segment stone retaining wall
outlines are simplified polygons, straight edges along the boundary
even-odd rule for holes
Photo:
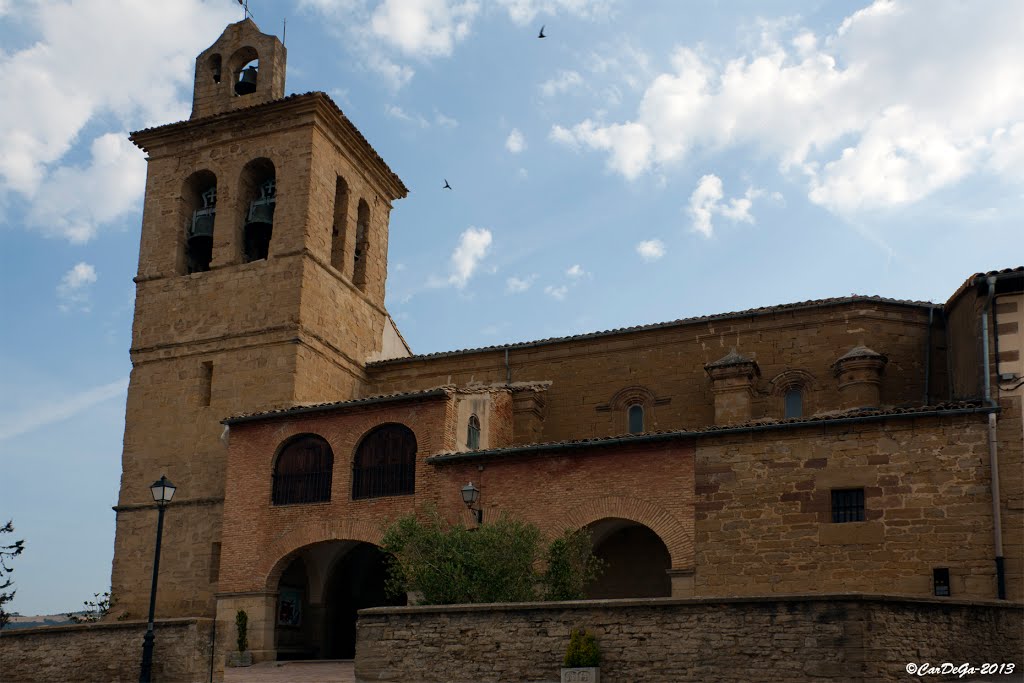
[[[47,627],[0,631],[0,680],[4,683],[59,683],[63,682],[88,683],[131,683],[139,679],[145,622],[132,621]],[[172,619],[156,622],[153,673],[153,683],[199,683],[209,681],[209,672],[212,619]]]
[[[1024,604],[987,601],[945,601],[905,597],[847,594],[705,599],[660,599],[368,609],[360,612],[355,669],[357,681],[480,682],[556,681],[571,627],[583,625],[595,632],[602,652],[601,683],[682,683],[690,681],[771,681],[777,683],[816,681],[864,682],[956,679],[935,675],[913,678],[906,673],[907,663],[1015,663],[1015,680],[1020,680],[1022,669]]]

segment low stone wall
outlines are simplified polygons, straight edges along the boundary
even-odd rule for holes
[[[602,654],[601,683],[681,683],[691,681],[771,681],[777,683],[816,681],[870,682],[956,680],[958,674],[908,676],[907,663],[1015,663],[1013,680],[1020,680],[1024,664],[1024,604],[989,601],[964,601],[846,594],[702,599],[659,599],[365,609],[359,613],[355,670],[357,681],[480,682],[557,681],[571,627],[585,626],[596,634]]]
[[[145,622],[132,621],[59,626],[0,631],[0,680],[4,683],[56,683],[65,682],[86,683],[132,683],[139,680]],[[153,679],[155,683],[201,683],[209,680],[209,672],[212,619],[170,619],[155,622]]]

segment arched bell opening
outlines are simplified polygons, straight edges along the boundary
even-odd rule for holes
[[[345,243],[348,232],[348,209],[349,191],[347,183],[341,176],[337,176],[336,183],[331,245],[331,265],[339,271],[344,273],[345,257]]]
[[[183,273],[188,274],[209,271],[212,258],[212,250],[217,198],[217,178],[212,172],[204,170],[193,174],[184,182],[181,194],[184,229],[183,258]]]
[[[605,518],[592,523],[586,527],[591,533],[594,554],[605,563],[600,577],[587,588],[587,599],[637,598],[644,597],[671,597],[671,581],[667,573],[671,566],[671,556],[665,544],[657,534],[647,526],[623,518]]]
[[[236,96],[244,96],[254,93],[258,89],[259,73],[259,57],[257,51],[252,46],[245,46],[236,51],[229,61],[230,72],[233,77],[233,88]]]
[[[361,291],[365,291],[366,283],[366,276],[370,245],[369,229],[370,223],[370,210],[366,200],[360,199],[358,205],[354,252],[353,257],[353,282]]]
[[[242,171],[239,196],[242,200],[240,206],[244,213],[241,244],[244,263],[268,258],[273,229],[274,216],[276,205],[276,181],[274,164],[269,159],[261,158],[249,162]]]
[[[207,70],[213,82],[219,84],[222,79],[222,58],[220,54],[215,54],[210,56],[207,62]]]
[[[385,590],[388,556],[373,544],[349,540],[337,540],[312,544],[291,553],[277,586],[278,596],[274,630],[274,641],[278,660],[313,659],[350,659],[354,657],[357,611],[369,607],[407,605],[406,596],[389,597]]]

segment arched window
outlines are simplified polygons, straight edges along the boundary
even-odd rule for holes
[[[784,399],[784,418],[797,418],[803,416],[803,393],[800,388],[790,388],[785,392]]]
[[[277,505],[322,502],[330,501],[333,464],[333,453],[328,443],[319,436],[309,434],[296,437],[285,443],[276,460],[273,475],[272,504]]]
[[[338,176],[336,180],[334,214],[332,233],[331,265],[339,271],[344,272],[345,257],[344,255],[348,216],[348,186],[342,177]]]
[[[365,200],[361,199],[358,204],[357,221],[355,238],[353,276],[352,281],[361,291],[365,291],[366,279],[366,270],[369,248],[369,235],[370,213],[369,207]]]
[[[276,181],[274,164],[268,158],[259,158],[248,163],[242,171],[239,195],[242,200],[238,208],[242,211],[242,241],[244,262],[251,262],[268,258],[276,205]]]
[[[644,407],[640,404],[633,404],[628,409],[628,425],[629,433],[635,434],[644,432]]]
[[[476,414],[472,414],[468,420],[467,437],[467,448],[471,450],[479,449],[480,445],[480,437],[481,431],[480,422]]]
[[[415,480],[416,438],[412,430],[402,424],[387,424],[376,428],[363,438],[356,450],[352,467],[352,499],[361,499],[414,493]]]
[[[188,274],[209,271],[212,258],[213,235],[216,211],[217,187],[217,178],[212,172],[204,170],[193,174],[185,181],[182,192],[184,214],[184,262],[183,273]]]
[[[255,49],[251,46],[245,46],[236,51],[229,60],[229,66],[234,82],[234,91],[236,96],[244,96],[255,92],[258,86],[259,56]]]

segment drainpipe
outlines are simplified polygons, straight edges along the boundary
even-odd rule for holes
[[[931,352],[932,328],[933,322],[934,308],[929,309],[927,334],[926,337],[925,362],[924,385],[924,390],[923,405],[929,405],[930,388]]]
[[[1001,527],[1001,508],[999,479],[997,441],[997,420],[995,411],[988,414],[988,439],[991,479],[991,492],[993,511],[993,526],[998,599],[1006,600],[1005,573]],[[984,387],[985,402],[989,406],[997,406],[992,397],[989,354],[989,332],[988,311],[992,306],[996,280],[996,276],[989,276],[987,280],[988,292],[985,304],[982,310],[982,328]],[[995,313],[993,308],[993,320]]]

